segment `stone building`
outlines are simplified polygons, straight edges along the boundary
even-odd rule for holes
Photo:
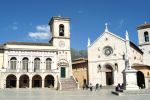
[[[123,82],[123,76],[122,71],[126,68],[127,64],[127,63],[125,59],[128,59],[124,57],[128,57],[129,59],[129,65],[131,65],[135,63],[142,64],[143,64],[144,61],[143,56],[143,52],[134,44],[129,40],[128,32],[126,30],[126,39],[124,39],[108,31],[107,27],[107,23],[106,26],[106,28],[104,33],[96,40],[95,39],[94,43],[90,44],[90,39],[88,39],[88,67],[89,79],[89,83],[91,83],[94,85],[98,83],[103,85],[104,86],[110,85],[115,86],[119,83],[122,84]]]
[[[72,66],[72,70],[74,78],[78,81],[79,85],[79,86],[83,86],[84,84],[84,86],[89,83],[88,68],[88,59],[83,57],[79,58],[78,58],[74,60],[73,59]]]
[[[43,87],[41,88],[48,87],[52,87],[57,88],[57,86],[60,90],[63,89],[63,84],[60,82],[64,80],[62,79],[72,79],[74,83],[75,82],[76,82],[72,75],[72,66],[70,50],[70,28],[69,23],[71,19],[71,18],[60,17],[60,15],[57,17],[52,17],[49,23],[50,29],[50,39],[49,43],[45,43],[25,42],[15,42],[9,41],[2,45],[1,43],[0,48],[0,64],[1,70],[0,87],[3,88],[5,83],[7,88],[13,87],[20,88],[26,87],[30,88],[37,87]]]

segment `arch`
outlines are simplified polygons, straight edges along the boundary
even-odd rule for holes
[[[32,79],[32,87],[42,87],[42,77],[39,75],[37,74],[33,76]]]
[[[33,70],[39,70],[40,68],[40,58],[35,58],[34,61],[34,65],[35,69]]]
[[[51,58],[47,58],[46,61],[46,70],[51,70],[52,60]]]
[[[15,75],[11,74],[9,74],[6,78],[6,88],[15,87],[16,87],[17,82],[15,81],[17,81],[17,77]]]
[[[137,85],[142,88],[145,88],[145,81],[144,74],[140,71],[138,71],[137,74]]]
[[[65,25],[61,24],[59,26],[59,36],[64,36],[64,26]]]
[[[106,84],[108,85],[112,85],[113,83],[113,69],[114,69],[111,64],[105,64],[104,69],[105,69],[106,77]]]
[[[149,35],[147,31],[144,32],[145,42],[149,42]]]
[[[20,76],[19,79],[19,88],[24,88],[29,87],[29,76],[25,74],[24,74]]]
[[[45,83],[44,81],[45,85],[43,86],[48,87],[50,86],[52,89],[54,86],[54,80],[55,80],[53,76],[54,75],[46,75],[45,78]]]
[[[17,65],[17,58],[15,57],[11,57],[10,61],[11,65],[10,63],[10,69],[11,69],[15,70]]]
[[[26,57],[25,56],[22,60],[22,68],[23,70],[27,70],[28,73],[28,67],[29,63],[28,65],[29,59]]]

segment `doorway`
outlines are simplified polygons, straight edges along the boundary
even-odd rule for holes
[[[65,68],[66,67],[61,67],[61,78],[65,78],[65,70],[66,72]]]
[[[140,71],[138,71],[137,74],[137,83],[139,87],[144,88],[145,88],[145,83],[144,74]]]
[[[106,84],[108,85],[112,85],[112,72],[106,72]]]

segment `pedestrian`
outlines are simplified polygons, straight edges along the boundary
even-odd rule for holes
[[[118,84],[118,90],[120,90],[120,84]]]
[[[98,87],[98,82],[96,85],[95,91],[98,90],[99,92]]]
[[[5,89],[5,83],[4,85],[4,91]]]
[[[90,84],[90,91],[92,91],[92,87],[93,87],[91,83]]]
[[[100,87],[102,90],[102,85],[100,83]]]
[[[86,90],[88,90],[88,84],[86,84]]]

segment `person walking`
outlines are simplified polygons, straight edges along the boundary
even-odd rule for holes
[[[93,87],[91,83],[90,84],[90,91],[92,91],[92,87]]]
[[[99,92],[98,87],[98,82],[96,85],[95,91],[98,90]]]

